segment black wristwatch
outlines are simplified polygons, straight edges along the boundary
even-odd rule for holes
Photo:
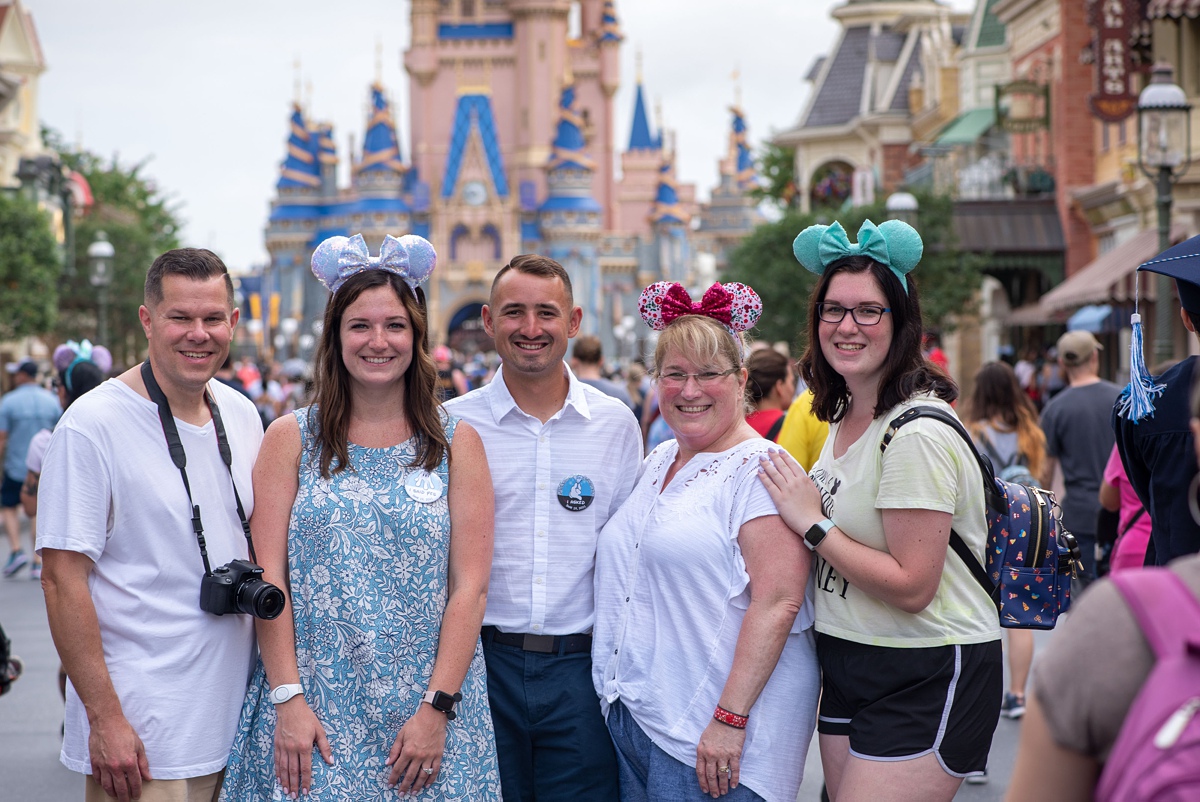
[[[804,536],[803,542],[810,550],[815,551],[819,545],[835,525],[832,520],[827,518],[810,527]]]
[[[423,696],[423,701],[429,704],[437,710],[444,713],[449,721],[457,717],[453,708],[456,703],[462,700],[462,694],[459,692],[452,695],[443,692],[439,690],[429,690]]]

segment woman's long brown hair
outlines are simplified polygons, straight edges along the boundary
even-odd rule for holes
[[[432,472],[450,448],[443,426],[441,407],[436,395],[437,370],[431,356],[428,341],[428,321],[424,304],[399,275],[381,269],[372,269],[353,275],[331,296],[327,304],[321,336],[314,360],[314,395],[310,413],[320,454],[320,472],[325,479],[349,467],[348,434],[351,412],[348,372],[342,358],[340,328],[346,310],[364,291],[381,286],[390,286],[407,311],[412,328],[413,346],[412,361],[404,375],[405,415],[418,444],[412,467],[419,466]]]
[[[977,437],[981,435],[984,423],[1000,423],[1009,430],[1017,433],[1018,453],[1024,457],[1026,466],[1035,477],[1040,477],[1046,454],[1046,438],[1039,425],[1037,410],[1029,396],[1022,390],[1014,371],[1004,362],[991,362],[984,365],[975,377],[975,385],[968,411],[968,427]]]

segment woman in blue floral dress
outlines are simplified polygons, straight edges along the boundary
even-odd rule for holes
[[[252,678],[225,777],[221,800],[279,800],[307,795],[310,800],[393,800],[403,793],[427,800],[500,800],[500,786],[479,636],[492,552],[493,490],[481,441],[472,427],[443,413],[435,398],[436,371],[427,346],[424,301],[417,286],[433,267],[433,248],[419,237],[387,238],[378,259],[371,259],[360,236],[325,240],[313,255],[313,270],[332,292],[315,361],[314,405],[274,421],[266,433],[254,472],[255,509],[251,524],[265,579],[284,588],[289,602],[279,619],[256,621],[261,659]]]

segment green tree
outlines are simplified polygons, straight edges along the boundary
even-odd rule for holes
[[[798,264],[792,252],[792,243],[796,235],[809,225],[833,223],[830,213],[823,211],[813,214],[787,213],[781,220],[758,227],[730,256],[724,280],[743,282],[753,287],[763,299],[764,312],[754,332],[759,339],[790,342],[798,351],[804,347],[809,297],[817,278]],[[924,257],[910,277],[920,287],[922,311],[926,328],[953,329],[956,316],[973,312],[981,279],[982,259],[959,249],[952,222],[952,200],[948,197],[916,192],[920,207],[918,227],[924,242]],[[853,242],[861,223],[868,218],[878,223],[888,219],[883,201],[874,204],[852,208],[837,216]]]
[[[767,141],[759,154],[760,174],[764,183],[752,191],[752,195],[758,199],[772,201],[781,209],[795,208],[799,203],[794,169],[795,151],[791,148],[784,148]]]
[[[9,340],[27,336],[44,334],[54,325],[58,303],[58,287],[61,270],[61,255],[51,228],[49,217],[32,202],[13,194],[0,193],[0,310],[0,339]]]
[[[94,206],[77,224],[75,236],[76,250],[74,262],[65,272],[61,290],[61,313],[55,333],[59,339],[95,338],[98,311],[96,289],[90,285],[87,248],[99,231],[105,232],[114,249],[112,280],[108,290],[108,326],[111,342],[107,343],[117,364],[134,364],[143,357],[146,342],[138,320],[137,310],[141,303],[146,272],[153,260],[164,251],[179,247],[178,233],[182,225],[177,210],[145,174],[146,160],[128,168],[115,158],[105,159],[86,150],[77,150],[65,144],[57,133],[49,129],[42,129],[47,145],[58,151],[64,164],[87,178],[94,197]]]

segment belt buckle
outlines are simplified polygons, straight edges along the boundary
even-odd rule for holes
[[[549,654],[554,653],[555,649],[555,637],[547,635],[524,634],[523,638],[522,649],[526,651]]]

